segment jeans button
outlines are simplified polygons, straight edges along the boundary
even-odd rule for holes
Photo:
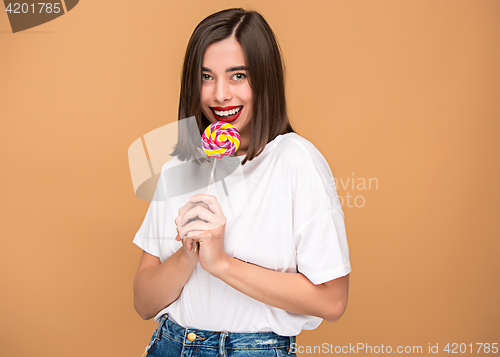
[[[196,334],[191,332],[191,333],[188,334],[187,337],[189,341],[193,341],[196,340],[197,336]]]

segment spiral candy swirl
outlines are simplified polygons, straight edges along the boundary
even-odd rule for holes
[[[238,149],[240,144],[240,136],[236,128],[228,123],[220,121],[212,124],[205,129],[202,136],[202,148],[208,156],[220,159],[225,156],[228,156],[235,153]]]

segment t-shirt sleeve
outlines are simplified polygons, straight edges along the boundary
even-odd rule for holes
[[[175,241],[176,233],[174,220],[175,218],[172,208],[166,193],[166,186],[165,164],[158,180],[154,195],[143,221],[132,242],[146,252],[152,255],[159,257],[162,262],[166,260],[170,256],[179,248],[180,242]]]
[[[351,271],[345,226],[343,216],[337,211],[331,210],[321,214],[299,233],[298,238],[297,253],[298,271],[306,276],[309,280],[315,284],[320,284],[349,274]]]
[[[291,167],[291,172],[294,178],[294,235],[297,258],[297,270],[315,284],[320,284],[349,274],[351,270],[344,216],[338,196],[334,179],[328,164],[319,151],[309,142],[301,143],[301,150],[296,152],[294,161]]]

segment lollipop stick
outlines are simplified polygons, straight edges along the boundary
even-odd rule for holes
[[[228,201],[229,206],[232,216],[234,216],[234,212],[229,195],[224,179],[221,179],[221,181],[226,197],[227,203]]]
[[[210,180],[208,185],[207,196],[210,192],[211,186],[213,182],[215,169],[218,160],[215,158],[214,158],[211,163],[211,171]]]
[[[215,169],[218,160],[215,158],[214,158],[211,161],[211,172],[209,184],[208,183],[207,196],[210,192],[211,186],[213,182]],[[197,242],[193,242],[193,250],[196,252],[199,245],[199,243]]]

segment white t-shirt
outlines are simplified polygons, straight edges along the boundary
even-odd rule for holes
[[[286,273],[303,273],[313,284],[319,284],[347,275],[351,271],[348,247],[343,214],[330,168],[321,153],[307,140],[294,133],[289,133],[277,137],[265,146],[262,154],[241,166],[244,156],[226,157],[216,162],[215,181],[209,193],[216,196],[227,219],[224,241],[224,249],[229,256],[267,268]],[[184,327],[219,331],[242,332],[273,331],[280,335],[288,336],[297,335],[303,330],[313,330],[323,322],[321,318],[290,312],[264,304],[236,290],[221,280],[210,275],[198,263],[177,300],[156,315],[155,322],[166,312],[176,322]],[[176,227],[174,221],[179,208],[188,202],[189,197],[197,193],[206,193],[209,177],[209,164],[199,165],[193,162],[182,162],[174,158],[163,166],[154,197],[143,222],[133,241],[136,245],[164,262],[183,245],[176,240]]]

